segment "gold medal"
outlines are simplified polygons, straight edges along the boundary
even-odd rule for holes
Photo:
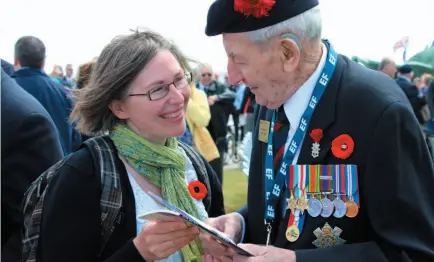
[[[270,122],[265,120],[260,120],[259,126],[258,139],[260,141],[266,143],[268,143],[268,140],[270,128]]]
[[[352,200],[348,200],[345,204],[347,208],[346,215],[346,216],[350,218],[355,218],[353,217],[357,216],[359,209],[358,205]]]
[[[308,200],[306,199],[304,194],[302,194],[302,195],[298,200],[297,198],[296,208],[300,210],[303,214],[305,210],[309,209]]]
[[[295,225],[291,225],[293,226],[288,227],[286,231],[286,237],[289,242],[295,242],[299,237],[300,233],[298,227]]]
[[[292,193],[291,192],[291,196],[288,200],[287,198],[287,209],[291,210],[291,213],[294,213],[297,208],[297,199],[294,198]]]

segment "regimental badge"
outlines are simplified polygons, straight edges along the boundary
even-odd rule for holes
[[[339,245],[346,243],[346,240],[340,238],[340,234],[343,232],[339,227],[335,227],[333,228],[327,223],[326,222],[324,226],[322,229],[318,228],[312,233],[318,238],[316,240],[312,242],[312,244],[319,248],[324,248],[331,247]]]
[[[314,129],[310,132],[310,136],[314,141],[314,143],[312,145],[312,150],[311,154],[313,158],[315,158],[319,157],[320,149],[321,151],[319,142],[321,141],[323,134],[323,130],[321,129]]]

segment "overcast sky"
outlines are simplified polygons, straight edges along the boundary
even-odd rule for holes
[[[174,40],[187,55],[201,61],[211,63],[217,71],[225,71],[227,59],[219,36],[210,38],[204,34],[207,10],[213,0],[124,0],[120,1],[84,0],[65,1],[59,0],[1,0],[0,18],[0,56],[12,63],[14,44],[19,37],[25,35],[33,35],[38,37],[45,43],[47,50],[47,71],[51,72],[53,63],[64,65],[70,62],[76,66],[97,56],[104,46],[116,35],[126,33],[130,29],[143,26],[153,29]],[[407,35],[410,37],[409,56],[421,50],[434,39],[434,17],[432,13],[434,6],[434,0],[320,0],[323,17],[323,36],[331,40],[338,52],[349,56],[356,55],[367,58],[380,59],[384,56],[396,56],[398,64],[402,55],[400,51],[394,54],[392,48],[395,42]]]

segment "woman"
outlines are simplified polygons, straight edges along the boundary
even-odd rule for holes
[[[187,125],[184,134],[179,137],[180,141],[196,148],[205,158],[209,163],[218,176],[216,177],[221,177],[220,171],[222,163],[220,157],[219,152],[207,128],[209,122],[211,117],[207,96],[202,90],[196,88],[193,80],[190,86],[191,90],[190,99],[187,107],[186,118]]]
[[[194,169],[195,163],[178,144],[176,138],[185,131],[185,114],[190,94],[189,85],[191,78],[185,58],[175,45],[156,33],[148,31],[116,38],[104,48],[94,67],[89,84],[85,88],[76,90],[76,105],[71,115],[72,120],[80,131],[89,135],[108,133],[119,158],[112,160],[120,174],[123,204],[123,215],[111,235],[102,255],[98,256],[100,240],[100,180],[95,170],[94,160],[87,149],[81,148],[69,158],[58,176],[51,181],[44,204],[37,261],[51,262],[84,261],[200,261],[202,251],[197,229],[182,222],[148,222],[137,218],[146,213],[161,208],[146,192],[158,194],[173,204],[202,220],[224,213],[221,186],[209,165],[205,163],[206,171]],[[187,188],[189,182],[203,181],[211,197],[206,197],[202,201],[193,199]]]
[[[54,65],[53,69],[50,75],[51,79],[63,85],[63,72],[62,67],[58,65]]]

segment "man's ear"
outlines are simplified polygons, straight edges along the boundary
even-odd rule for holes
[[[124,120],[129,118],[127,111],[125,109],[125,103],[119,100],[114,100],[109,104],[109,108],[115,116],[119,118]]]
[[[299,63],[301,56],[301,46],[300,42],[296,37],[295,35],[288,33],[282,35],[280,41],[281,58],[283,66],[283,70],[286,72],[290,72],[294,71],[297,67]]]

